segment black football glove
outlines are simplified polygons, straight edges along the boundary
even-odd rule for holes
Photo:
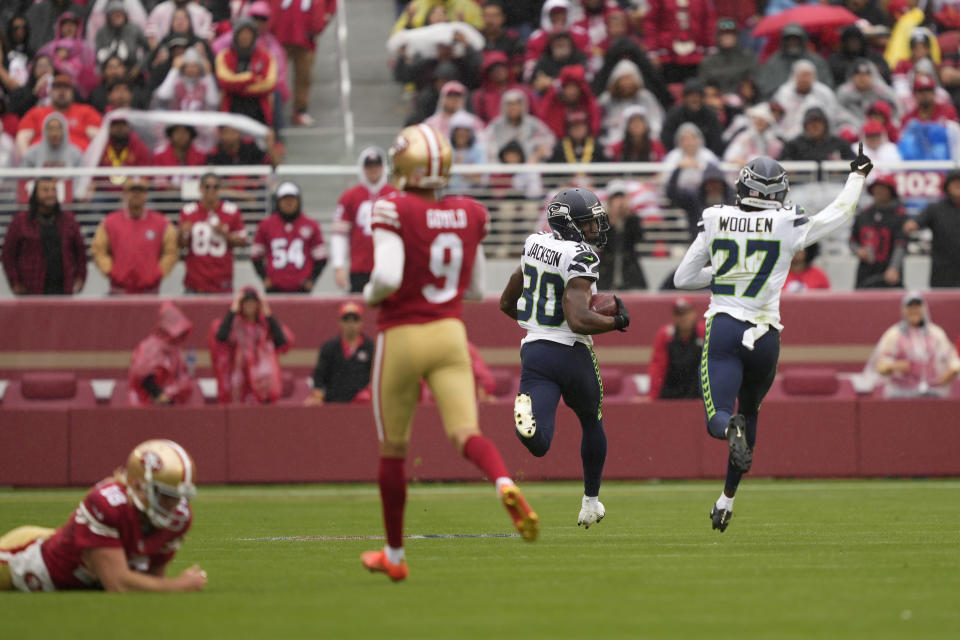
[[[851,171],[861,174],[865,177],[868,176],[873,167],[872,161],[863,152],[862,140],[859,145],[857,157],[850,163]]]
[[[622,301],[618,296],[614,296],[617,303],[617,313],[614,317],[615,327],[618,331],[624,332],[629,325],[630,321],[629,313],[626,307]]]

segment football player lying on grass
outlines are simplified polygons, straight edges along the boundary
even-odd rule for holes
[[[171,440],[150,440],[139,445],[130,453],[124,466],[92,488],[64,525],[56,530],[33,526],[21,526],[0,537],[0,590],[47,591],[74,589],[102,589],[113,592],[130,591],[191,591],[203,589],[207,581],[206,573],[195,564],[175,577],[165,577],[166,567],[179,548],[192,520],[189,499],[195,495],[196,470],[192,458],[181,446]]]

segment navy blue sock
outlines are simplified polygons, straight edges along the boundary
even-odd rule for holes
[[[590,428],[583,430],[581,444],[581,454],[583,467],[584,485],[584,494],[591,497],[599,495],[607,448],[607,441],[602,422]]]

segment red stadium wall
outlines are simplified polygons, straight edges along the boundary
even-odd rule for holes
[[[171,437],[195,454],[205,483],[374,481],[378,446],[369,406],[218,407],[197,401],[186,407],[136,409],[96,404],[86,383],[75,400],[0,403],[0,485],[43,486],[86,485],[108,474],[137,442],[154,437]],[[810,477],[960,475],[960,397],[947,400],[888,401],[855,395],[847,383],[831,396],[788,396],[778,381],[763,405],[754,475]],[[94,301],[19,298],[0,302],[0,379],[17,379],[28,371],[68,370],[82,377],[124,377],[133,346],[153,328],[158,301],[154,298],[114,298]],[[623,394],[610,398],[603,411],[610,444],[605,476],[610,479],[718,477],[725,472],[725,443],[707,437],[700,401],[636,402]],[[784,296],[781,364],[786,368],[825,366],[859,371],[882,332],[899,318],[900,292],[859,292],[855,294],[812,294]],[[571,412],[562,406],[558,413],[558,430],[549,456],[535,459],[516,441],[508,392],[505,401],[481,405],[481,426],[501,447],[511,472],[519,479],[574,479],[580,476],[579,428]],[[656,329],[669,320],[673,295],[630,295],[631,330],[597,337],[601,367],[634,374],[645,370]],[[312,369],[318,346],[336,332],[336,309],[344,300],[280,296],[270,301],[276,316],[296,333],[296,347],[284,357],[284,367],[302,374]],[[450,451],[434,406],[428,403],[417,411],[408,475],[421,480],[478,479],[475,469]],[[491,366],[509,371],[518,370],[520,330],[489,301],[464,307],[469,336]],[[201,372],[206,368],[206,328],[230,304],[226,297],[189,297],[177,301],[197,326],[185,347],[196,349]],[[960,292],[929,293],[930,314],[952,337],[960,334]],[[707,298],[700,293],[692,298],[703,308]]]
[[[319,408],[281,407],[190,408],[0,409],[0,485],[35,486],[87,485],[108,475],[138,441],[167,436],[181,442],[196,458],[202,483],[374,482],[378,446],[369,406],[334,405]],[[960,475],[960,400],[886,401],[840,395],[830,398],[813,397],[776,399],[763,403],[753,475],[781,477],[919,476]],[[700,401],[611,403],[603,408],[609,446],[605,477],[609,479],[669,478],[714,478],[725,473],[726,443],[707,437]],[[545,458],[533,458],[515,438],[510,404],[483,404],[480,414],[484,431],[499,445],[511,473],[519,480],[574,479],[580,478],[579,427],[571,411],[561,407],[552,449]],[[477,480],[478,471],[451,451],[434,406],[421,406],[417,413],[407,470],[410,477],[419,480]]]
[[[158,302],[152,296],[95,300],[22,298],[0,302],[0,379],[17,379],[27,370],[70,370],[85,378],[124,377],[132,349],[154,326]],[[783,324],[781,366],[830,365],[845,370],[860,370],[883,331],[899,319],[900,292],[879,291],[850,294],[813,293],[785,295],[782,300]],[[634,372],[645,372],[656,330],[671,319],[670,307],[676,295],[652,294],[625,294],[633,322],[627,333],[614,332],[595,338],[601,366],[616,366]],[[290,327],[296,335],[294,348],[281,359],[285,367],[298,373],[311,371],[320,344],[336,333],[336,310],[344,299],[291,296],[270,296],[275,316]],[[518,367],[521,330],[498,310],[497,300],[489,299],[482,303],[464,305],[468,335],[492,366]],[[196,325],[185,346],[196,349],[201,372],[207,372],[206,331],[213,319],[221,317],[231,302],[228,297],[183,297],[176,301]],[[960,334],[960,291],[928,293],[931,316],[952,338]],[[698,293],[690,296],[701,310],[706,308],[706,294]],[[372,311],[367,319],[368,332],[374,331]]]

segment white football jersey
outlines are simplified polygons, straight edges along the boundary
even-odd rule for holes
[[[704,210],[698,236],[688,250],[674,277],[675,285],[684,289],[710,286],[712,294],[706,318],[722,312],[740,320],[759,325],[769,325],[781,330],[779,304],[781,291],[787,277],[793,255],[801,249],[825,237],[845,224],[854,213],[864,182],[863,176],[852,172],[841,192],[833,202],[815,216],[808,216],[794,207],[771,210],[745,211],[736,206],[718,205]]]
[[[567,282],[575,277],[583,277],[593,281],[591,292],[596,293],[596,281],[599,276],[599,258],[593,248],[588,244],[561,239],[552,232],[542,232],[528,236],[523,251],[520,268],[523,274],[523,291],[517,302],[518,323],[528,332],[522,343],[540,340],[548,340],[569,345],[579,342],[589,345],[593,344],[591,336],[574,333],[569,327],[563,313],[562,300]]]

